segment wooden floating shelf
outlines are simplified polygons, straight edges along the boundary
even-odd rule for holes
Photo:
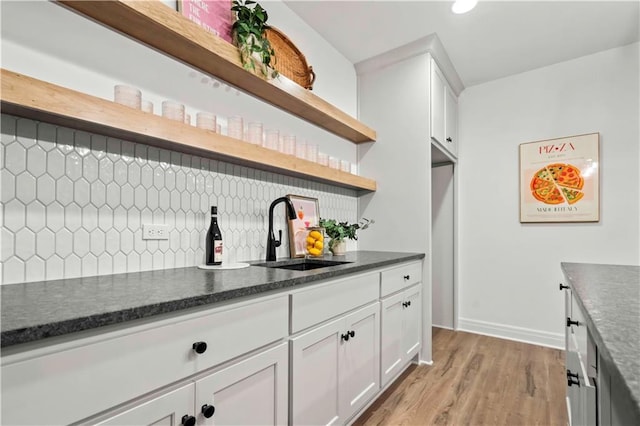
[[[59,3],[176,59],[195,67],[208,74],[217,77],[250,94],[339,136],[355,143],[369,142],[376,140],[376,132],[349,115],[283,76],[276,79],[266,80],[257,73],[246,71],[242,66],[238,49],[233,45],[205,30],[159,1],[143,1],[115,0],[111,1],[59,0]]]
[[[0,96],[2,112],[104,135],[211,158],[221,159],[236,164],[362,191],[376,191],[376,181],[334,169],[222,135],[131,108],[109,101],[39,80],[1,68],[0,76],[1,84]]]

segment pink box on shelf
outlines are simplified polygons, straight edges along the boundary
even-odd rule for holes
[[[181,14],[208,31],[220,37],[226,41],[232,44],[231,29],[234,18],[233,14],[231,10],[232,4],[231,0],[178,0],[178,9]]]

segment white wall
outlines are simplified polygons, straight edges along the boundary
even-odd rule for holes
[[[460,95],[459,198],[459,264],[460,328],[468,330],[555,346],[563,346],[563,295],[557,289],[562,278],[559,262],[587,262],[621,264],[639,264],[639,140],[639,44],[637,43],[468,88]],[[594,132],[600,132],[601,214],[599,223],[535,224],[519,224],[518,145],[527,142]]]

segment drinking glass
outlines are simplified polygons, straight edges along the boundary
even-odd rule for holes
[[[243,117],[236,115],[228,117],[227,125],[227,136],[237,139],[242,140],[243,138]]]
[[[114,88],[114,102],[131,107],[137,109],[141,109],[141,91],[136,88],[124,85],[115,85]]]
[[[263,124],[260,122],[249,122],[248,125],[248,142],[256,145],[263,146]]]

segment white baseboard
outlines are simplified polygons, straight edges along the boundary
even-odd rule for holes
[[[565,342],[565,338],[564,334],[558,333],[553,333],[501,324],[463,318],[459,318],[458,326],[458,330],[516,341],[564,350]]]

